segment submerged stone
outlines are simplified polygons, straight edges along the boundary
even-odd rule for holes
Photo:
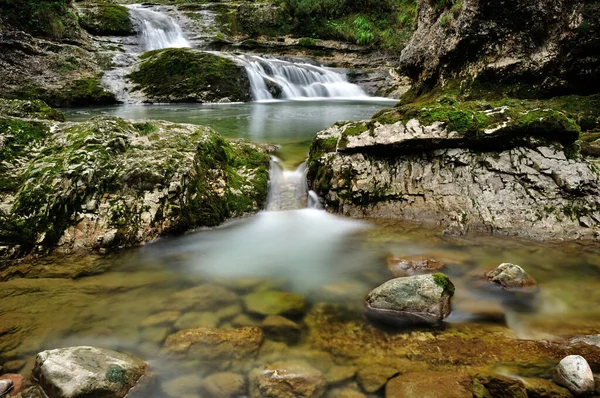
[[[403,327],[418,325],[437,325],[450,314],[451,308],[450,302],[454,292],[454,285],[445,274],[437,273],[430,275],[423,275],[392,279],[388,281],[371,291],[366,297],[365,308],[366,316],[371,320]]]
[[[147,364],[134,357],[107,349],[81,346],[44,351],[37,355],[33,371],[33,375],[46,395],[55,398],[82,398],[86,397],[111,398],[124,397],[147,371]]]
[[[296,293],[276,291],[258,291],[245,296],[243,300],[246,308],[249,312],[265,316],[274,315],[289,315],[293,316],[302,315],[306,310],[307,303],[304,296]]]
[[[272,340],[284,342],[292,345],[297,343],[300,339],[302,330],[300,326],[294,322],[284,317],[276,315],[271,315],[264,319],[261,325],[260,325],[266,337]]]
[[[402,258],[394,256],[387,257],[387,265],[389,269],[394,277],[400,277],[424,274],[437,272],[444,268],[445,264],[442,262],[434,259],[430,259],[422,257],[404,257]]]
[[[260,369],[254,369],[250,374],[250,398],[317,398],[322,397],[325,392],[327,386],[327,382],[324,375],[320,371],[302,363],[292,362],[277,362]]]
[[[399,376],[389,381],[386,386],[385,395],[386,398],[408,398],[417,397],[440,398],[472,398],[473,394],[471,378],[469,375],[461,373],[443,372],[421,372],[417,373],[407,373]]]
[[[588,362],[581,355],[569,355],[561,360],[553,372],[553,378],[556,383],[569,389],[574,395],[582,395],[592,393],[595,388],[594,376]]]
[[[522,289],[531,289],[535,290],[537,283],[529,274],[527,274],[523,268],[517,265],[509,263],[503,263],[493,270],[486,273],[487,280],[492,283],[498,284],[503,288],[507,290]]]
[[[246,395],[247,393],[248,385],[245,377],[240,374],[229,372],[224,372],[220,373],[216,373],[209,376],[202,381],[200,389],[205,397],[212,398],[232,398]]]

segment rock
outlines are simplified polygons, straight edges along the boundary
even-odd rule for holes
[[[328,391],[325,397],[328,398],[366,398],[368,397],[364,394],[360,392],[350,388],[335,388]]]
[[[24,382],[24,377],[19,374],[3,374],[0,378],[0,383],[3,383],[1,382],[7,380],[13,383],[12,384],[11,396],[15,395],[20,392],[23,386]],[[2,393],[2,387],[0,387],[0,397]],[[1,374],[1,370],[0,368],[0,372]]]
[[[254,327],[245,327],[238,329],[228,330],[205,328],[182,330],[167,337],[164,347],[164,352],[171,355],[179,355],[206,360],[210,360],[225,361],[235,359],[251,358],[256,356],[262,344],[264,337],[261,329]]]
[[[508,290],[521,289],[535,289],[537,286],[537,282],[529,275],[525,272],[523,268],[517,265],[509,263],[503,263],[493,270],[486,273],[487,280],[492,283],[498,284],[504,289]]]
[[[171,331],[171,327],[152,327],[146,328],[141,329],[140,334],[140,340],[145,342],[149,342],[153,343],[160,344],[164,341]]]
[[[261,369],[254,369],[250,374],[250,398],[286,398],[309,397],[319,398],[324,394],[327,384],[325,377],[321,372],[307,365],[301,363],[283,362],[279,362],[266,366]]]
[[[59,398],[93,397],[124,397],[146,372],[148,366],[139,359],[120,353],[111,350],[82,346],[43,351],[37,355],[33,371],[33,375],[46,395]]]
[[[305,297],[299,294],[289,292],[271,291],[258,291],[245,296],[243,299],[245,307],[249,312],[265,316],[274,315],[286,315],[295,316],[302,315],[306,310],[306,301]]]
[[[329,384],[335,384],[343,382],[348,380],[354,378],[357,372],[357,367],[353,366],[334,366],[329,369],[326,375],[326,379]]]
[[[143,91],[147,102],[185,102],[202,103],[207,102],[216,103],[226,98],[228,102],[244,102],[251,101],[250,84],[245,68],[228,58],[211,53],[191,49],[179,48],[171,48],[145,53],[142,57],[142,62],[137,70],[127,76],[135,85],[135,89]]]
[[[476,397],[498,397],[496,396],[519,398],[527,398],[528,396],[525,386],[522,380],[505,376],[493,375],[476,375],[473,379],[473,395]]]
[[[133,25],[129,15],[129,10],[124,6],[117,4],[102,3],[98,4],[87,5],[83,7],[78,7],[79,21],[82,27],[92,34],[108,36],[124,36],[136,34]]]
[[[569,389],[573,394],[582,395],[593,392],[595,388],[594,377],[591,369],[587,361],[582,356],[576,355],[569,355],[561,360],[553,372],[553,378],[556,383]]]
[[[4,396],[10,392],[14,389],[13,381],[9,379],[2,379],[4,380],[0,380],[0,396]]]
[[[236,327],[253,326],[257,326],[261,323],[249,317],[248,315],[244,314],[240,314],[231,320],[231,322],[232,326]]]
[[[429,259],[421,257],[403,258],[393,256],[387,257],[387,264],[388,268],[394,277],[400,277],[424,274],[437,272],[444,268],[444,263],[433,259]]]
[[[385,393],[385,398],[408,398],[417,397],[440,398],[473,398],[473,391],[471,385],[471,377],[467,374],[447,372],[420,372],[416,373],[407,373],[394,378],[389,381],[386,386]],[[502,395],[493,395],[496,396],[504,396]]]
[[[539,104],[525,101],[515,107],[493,102],[483,106],[475,101],[446,103],[442,101],[403,105],[376,115],[369,121],[339,123],[319,133],[311,146],[308,163],[308,177],[310,186],[324,202],[328,210],[352,217],[368,217],[411,220],[435,223],[444,227],[449,234],[463,234],[469,231],[483,231],[506,235],[517,235],[537,239],[598,239],[600,228],[600,179],[593,163],[578,158],[573,145],[579,134],[577,125],[558,110],[536,108]]]
[[[245,377],[239,374],[227,372],[213,374],[204,379],[201,386],[201,391],[203,395],[209,398],[230,398],[247,395],[248,386]]]
[[[371,291],[366,297],[365,310],[366,315],[372,320],[402,326],[410,326],[422,324],[429,325],[436,325],[449,315],[451,310],[450,301],[454,293],[454,286],[447,276],[440,273],[429,275],[423,275],[392,279],[388,281]]]
[[[54,250],[65,253],[95,250],[113,250],[150,241],[162,235],[179,233],[200,226],[217,225],[226,219],[262,209],[267,196],[269,159],[265,149],[239,140],[231,143],[207,127],[156,122],[135,123],[112,117],[98,117],[82,123],[63,123],[10,119],[11,128],[5,138],[9,147],[15,147],[12,143],[23,140],[29,144],[7,154],[11,160],[0,165],[0,172],[8,181],[2,183],[7,195],[0,196],[0,207],[4,209],[0,224],[0,234],[9,247],[19,247],[20,257],[32,251],[41,255]],[[70,156],[75,151],[86,156]],[[89,203],[95,203],[95,209],[89,210]],[[174,184],[178,187],[174,192],[169,187]],[[42,214],[34,220],[30,214]],[[0,116],[0,130],[4,120]],[[47,167],[48,163],[61,166]],[[47,212],[41,209],[55,209]]]
[[[298,343],[301,336],[301,329],[299,325],[292,321],[284,317],[276,315],[271,315],[264,319],[261,325],[266,337],[272,340],[284,342],[291,345]]]
[[[9,100],[0,98],[0,115],[22,118],[44,119],[65,122],[65,117],[64,113],[48,106],[46,103],[40,100],[31,100],[27,101],[17,100]]]
[[[209,311],[214,312],[225,306],[234,305],[239,302],[239,296],[234,292],[221,286],[209,284],[203,284],[198,286],[177,292],[172,295],[168,306],[172,308],[187,309],[192,309],[203,312]]]
[[[162,383],[162,390],[170,397],[175,398],[179,398],[187,394],[192,395],[196,395],[200,389],[202,384],[202,379],[200,375],[196,374],[191,374],[189,375],[185,375],[179,376],[169,380]]]
[[[181,316],[174,325],[176,329],[181,330],[185,329],[200,328],[198,327],[214,328],[218,326],[219,322],[219,317],[215,313],[209,312],[188,312]]]
[[[143,327],[148,327],[166,325],[173,324],[177,320],[180,315],[179,311],[163,311],[165,312],[156,313],[149,316],[142,320],[140,325]]]
[[[562,387],[557,385],[553,382],[551,380],[538,378],[524,378],[523,380],[528,398],[569,398],[573,396],[568,389]]]
[[[383,387],[391,377],[397,374],[397,369],[389,367],[375,365],[359,370],[357,374],[357,380],[361,387],[368,393],[374,393]]]

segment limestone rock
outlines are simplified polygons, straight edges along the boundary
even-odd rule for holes
[[[248,387],[245,377],[239,374],[228,372],[219,373],[213,374],[204,379],[201,386],[202,396],[205,396],[209,398],[232,398],[246,395]]]
[[[277,341],[285,342],[289,344],[296,344],[299,340],[301,336],[301,329],[299,325],[292,321],[284,317],[276,315],[271,315],[264,319],[261,326],[266,337],[272,340]]]
[[[553,376],[554,381],[558,384],[566,387],[574,394],[581,395],[593,392],[595,388],[594,377],[591,369],[587,361],[582,356],[576,355],[569,355],[561,360],[555,369]]]
[[[249,312],[266,316],[273,315],[302,315],[306,310],[306,300],[304,296],[296,293],[275,291],[258,291],[245,296],[243,300],[246,308]]]
[[[357,374],[357,380],[361,387],[368,393],[374,393],[383,387],[391,377],[398,373],[397,369],[385,366],[375,365],[361,369]]]
[[[408,326],[422,324],[436,325],[449,315],[451,310],[450,301],[454,293],[454,286],[447,276],[440,273],[429,275],[423,275],[392,279],[388,281],[371,291],[366,297],[365,310],[368,317],[373,320],[400,326]]]
[[[503,288],[508,290],[517,289],[535,289],[537,286],[537,282],[528,274],[527,274],[523,268],[517,265],[509,263],[503,263],[493,270],[485,274],[489,282],[497,284]]]
[[[136,358],[110,350],[92,347],[80,346],[44,351],[38,354],[36,358],[33,374],[45,394],[51,397],[64,398],[89,397],[89,396],[110,398],[119,397],[124,397],[128,392],[146,372],[147,366],[144,362]]]
[[[330,384],[335,384],[343,382],[348,380],[354,378],[357,372],[357,368],[354,366],[334,366],[329,369],[326,375],[327,382]]]
[[[202,328],[183,330],[168,336],[165,342],[164,349],[165,353],[172,355],[180,355],[207,360],[215,360],[219,361],[235,359],[250,358],[256,356],[262,344],[264,337],[261,329],[253,327],[245,327],[240,329],[226,330],[220,329]]]
[[[407,398],[418,397],[441,398],[472,398],[473,394],[470,376],[461,373],[443,372],[424,372],[420,373],[407,373],[390,380],[386,385],[385,398]]]
[[[387,265],[389,269],[394,277],[401,277],[438,272],[444,268],[444,263],[438,260],[421,257],[401,257],[391,256],[387,258]]]
[[[327,382],[323,373],[307,365],[301,363],[283,362],[278,362],[259,369],[254,369],[250,375],[250,394],[251,398],[291,398],[304,397],[319,398],[323,395],[327,386]]]

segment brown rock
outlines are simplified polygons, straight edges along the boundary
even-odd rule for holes
[[[221,286],[208,284],[204,284],[192,288],[175,293],[171,296],[171,300],[168,304],[169,308],[181,310],[188,309],[193,309],[197,311],[214,311],[220,308],[238,303],[239,299],[238,295],[234,292]]]
[[[498,284],[503,288],[507,290],[516,289],[535,289],[537,286],[537,282],[530,275],[525,272],[523,268],[517,265],[509,263],[503,263],[496,268],[486,273],[487,280],[492,283]]]
[[[439,398],[473,398],[471,377],[467,374],[448,372],[417,372],[415,373],[408,373],[394,378],[387,383],[385,393],[385,398],[412,398],[416,397]]]
[[[445,264],[442,262],[434,259],[430,259],[423,257],[399,257],[391,256],[387,258],[387,264],[388,268],[394,277],[400,277],[424,274],[437,272],[444,268]]]
[[[169,354],[176,354],[210,360],[223,360],[247,358],[256,356],[262,344],[264,337],[261,329],[253,327],[244,327],[244,328],[228,330],[205,328],[182,330],[167,337],[164,347],[164,351]]]
[[[326,398],[366,398],[368,397],[364,394],[360,392],[350,388],[336,388],[329,390],[327,394],[326,393]]]
[[[17,394],[22,389],[23,385],[23,378],[24,377],[19,374],[5,374],[1,376],[0,375],[0,380],[11,380],[13,384],[13,388],[10,393],[9,396],[13,396]]]
[[[353,366],[332,366],[326,374],[326,378],[329,384],[335,384],[343,382],[353,378],[357,372],[357,367]]]
[[[474,390],[476,385],[478,385],[479,395],[495,397],[504,397],[525,398],[528,396],[523,381],[504,376],[492,375],[478,375],[474,377],[473,384]]]
[[[248,312],[265,316],[272,315],[286,315],[297,316],[305,313],[307,304],[304,296],[296,293],[279,291],[258,291],[245,296],[243,300],[246,308]]]
[[[569,391],[569,390],[556,384],[550,380],[546,379],[536,378],[525,378],[523,380],[527,394],[527,398],[569,398],[573,396]]]
[[[179,318],[180,314],[178,311],[164,311],[162,312],[156,313],[149,316],[142,320],[141,325],[143,327],[147,327],[165,325],[171,324],[175,322]]]
[[[196,374],[189,374],[176,377],[172,379],[162,383],[162,388],[166,395],[173,398],[179,398],[188,394],[192,395],[197,394],[200,388],[202,383],[202,377]]]
[[[313,368],[306,364],[287,362],[279,362],[265,366],[261,369],[254,369],[250,375],[250,394],[251,398],[292,398],[305,397],[318,398],[323,396],[327,386],[327,382],[323,373],[318,370]]]
[[[364,368],[358,371],[357,376],[358,382],[365,391],[369,393],[372,393],[377,391],[384,386],[389,379],[397,373],[397,369],[389,367],[376,365]]]
[[[202,396],[212,398],[227,398],[247,395],[247,383],[244,376],[236,373],[226,372],[218,373],[211,375],[204,379],[201,386]]]
[[[299,325],[284,317],[275,315],[273,316],[269,316],[263,320],[261,327],[267,338],[276,341],[284,342],[288,344],[296,344],[299,340],[301,336],[301,329]]]

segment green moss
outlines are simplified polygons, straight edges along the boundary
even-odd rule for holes
[[[316,46],[316,40],[312,38],[302,38],[298,40],[298,44],[301,46],[311,47]]]
[[[136,86],[136,90],[143,90],[148,97],[159,102],[195,102],[216,101],[226,97],[233,101],[250,101],[250,85],[245,71],[231,60],[209,53],[185,49],[167,49],[148,52],[141,57],[144,61],[138,70],[128,76]]]
[[[129,12],[127,8],[118,4],[106,3],[98,3],[89,8],[85,8],[83,13],[80,16],[80,23],[82,27],[92,34],[112,36],[123,35],[130,35],[135,34],[134,28],[129,16]]]
[[[431,275],[434,279],[434,282],[444,290],[444,292],[447,292],[450,297],[454,297],[453,296],[455,292],[455,287],[451,281],[450,280],[448,276],[442,273],[435,273]]]
[[[2,19],[9,25],[17,29],[23,30],[35,36],[39,36],[57,39],[69,38],[72,35],[76,35],[77,19],[71,9],[72,0],[1,0],[0,7],[2,11]]]
[[[124,385],[128,383],[127,371],[123,367],[116,365],[111,365],[107,371],[105,376],[108,381],[112,383],[118,383]]]
[[[28,118],[45,119],[59,121],[64,121],[65,117],[64,113],[50,107],[44,102],[40,100],[22,101],[24,100],[12,100],[0,99],[0,115],[12,116],[15,117]]]

